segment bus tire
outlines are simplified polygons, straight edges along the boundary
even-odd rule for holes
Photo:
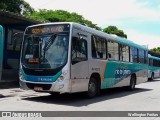
[[[86,96],[87,98],[91,98],[95,97],[98,93],[99,89],[98,91],[99,87],[98,89],[98,84],[97,80],[93,77],[91,77],[89,82],[88,85],[88,91],[86,92]]]
[[[136,81],[136,76],[134,75],[132,75],[130,81],[130,85],[128,86],[128,90],[133,91],[135,89]]]
[[[150,81],[154,80],[154,73],[152,71],[151,78],[150,80],[152,80]]]

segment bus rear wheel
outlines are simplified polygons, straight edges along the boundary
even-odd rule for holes
[[[99,89],[98,87],[98,83],[96,79],[92,77],[89,82],[88,87],[88,91],[86,92],[86,96],[87,98],[91,98],[95,97],[98,93],[98,89]]]
[[[151,80],[154,80],[154,73],[152,73],[151,76]]]
[[[133,75],[132,74],[130,81],[130,85],[128,86],[128,90],[133,91],[135,89],[136,81],[136,77]]]

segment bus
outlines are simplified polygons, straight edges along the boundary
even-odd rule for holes
[[[0,24],[0,81],[2,76],[2,71],[3,59],[3,55],[4,43],[3,32],[3,28]]]
[[[149,58],[148,62],[149,60],[148,67],[148,79],[150,80],[154,80],[154,78],[160,78],[160,58],[158,57],[153,56],[149,54],[148,55],[148,60]]]
[[[147,63],[148,49],[145,47],[137,44],[133,42],[120,37],[107,34],[101,31],[99,31],[81,24],[68,22],[50,23],[40,24],[32,26],[27,27],[24,33],[24,39],[22,43],[22,46],[20,62],[20,70],[19,75],[21,88],[26,90],[30,89],[39,92],[47,92],[54,95],[54,93],[69,93],[84,92],[86,96],[90,98],[94,97],[99,94],[101,89],[103,89],[126,86],[128,89],[133,90],[135,89],[135,85],[148,81],[148,67]]]

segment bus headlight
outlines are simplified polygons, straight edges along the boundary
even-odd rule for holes
[[[58,82],[62,82],[67,74],[69,72],[67,70],[65,71],[61,74],[57,80]]]

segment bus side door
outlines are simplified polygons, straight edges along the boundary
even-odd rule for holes
[[[77,29],[73,29],[72,33],[71,52],[71,80],[72,92],[76,92],[85,91],[88,89],[88,75],[89,71],[88,73],[89,68],[87,67],[89,67],[88,62],[88,41],[89,35],[87,33]]]

